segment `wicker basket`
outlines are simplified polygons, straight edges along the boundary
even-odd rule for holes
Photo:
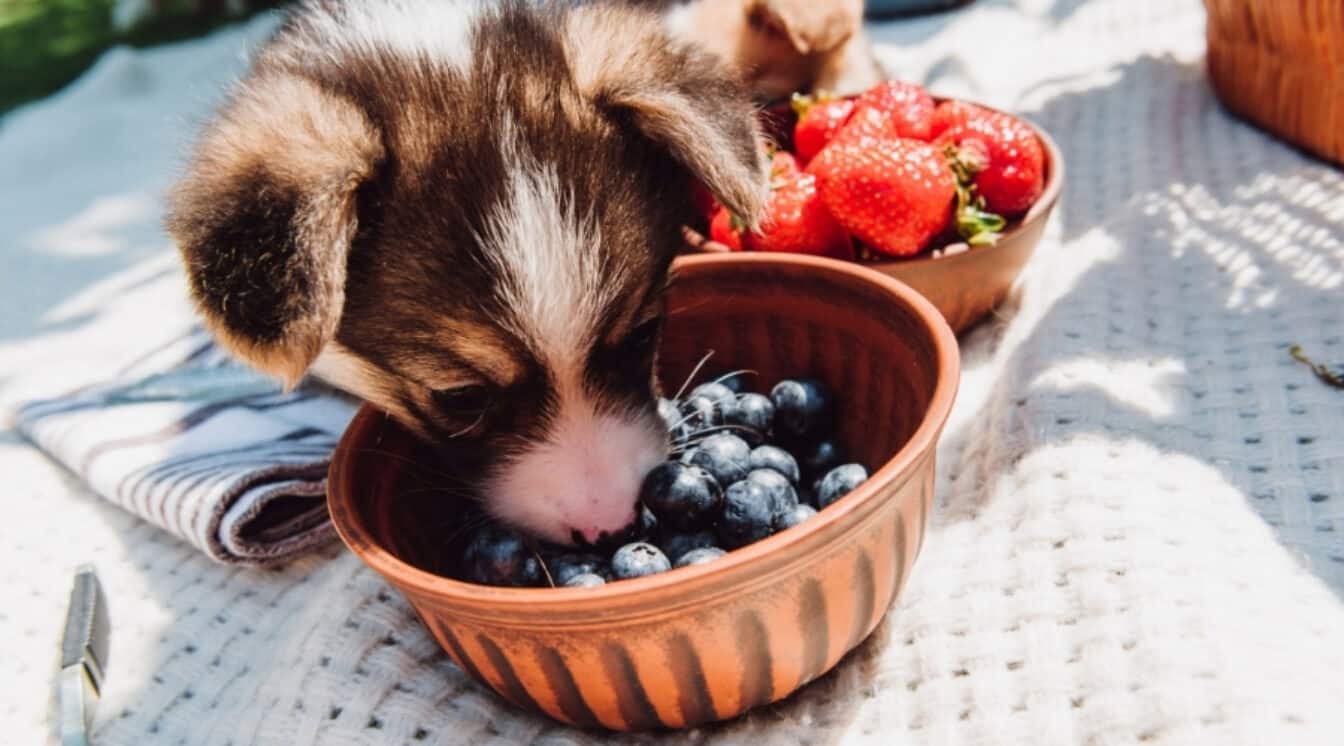
[[[1285,139],[1336,163],[1344,163],[1344,3],[1339,0],[1204,0],[1208,11],[1208,69],[1216,94],[1231,111]]]

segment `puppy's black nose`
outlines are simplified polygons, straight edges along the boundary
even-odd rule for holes
[[[656,527],[656,519],[648,509],[640,506],[630,522],[616,530],[594,530],[584,531],[578,528],[572,528],[570,532],[571,541],[575,546],[610,549],[621,546],[639,537],[649,535]]]

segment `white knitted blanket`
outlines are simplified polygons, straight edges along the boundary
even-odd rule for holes
[[[112,615],[110,675],[96,725],[97,744],[573,744],[605,742],[767,744],[1166,744],[1339,746],[1344,735],[1344,395],[1323,385],[1286,353],[1295,341],[1318,358],[1344,362],[1344,177],[1227,116],[1211,97],[1201,69],[1203,15],[1198,0],[978,0],[964,12],[872,28],[888,60],[904,76],[1021,111],[1058,137],[1068,164],[1068,184],[1056,218],[1020,288],[996,320],[963,340],[966,370],[959,402],[940,449],[939,510],[911,582],[871,641],[837,669],[790,700],[735,722],[684,733],[609,740],[517,713],[460,674],[415,621],[406,602],[339,546],[273,570],[218,566],[190,546],[92,497],[17,439],[0,440],[5,512],[0,525],[0,640],[0,729],[7,743],[40,743],[52,735],[52,684],[64,605],[74,566],[92,560],[102,577]],[[7,401],[58,383],[21,375],[42,360],[88,367],[90,352],[115,360],[117,350],[68,349],[73,330],[100,322],[96,302],[132,303],[136,264],[165,250],[152,196],[166,184],[180,136],[239,67],[241,44],[265,31],[264,21],[199,42],[140,53],[117,52],[64,94],[0,121],[0,386]]]

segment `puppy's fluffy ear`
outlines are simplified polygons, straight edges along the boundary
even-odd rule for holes
[[[203,134],[186,174],[170,193],[167,226],[182,253],[193,297],[209,328],[226,348],[260,369],[294,386],[336,331],[343,307],[347,254],[357,226],[356,191],[370,176],[383,155],[379,136],[364,114],[353,104],[319,88],[315,83],[295,76],[263,73],[248,80]]]
[[[721,203],[755,227],[768,189],[768,163],[763,154],[763,137],[750,96],[738,75],[709,53],[674,41],[664,30],[660,16],[633,8],[594,4],[571,12],[564,29],[567,54],[578,89],[603,111],[629,120],[640,132],[663,147],[709,189]]]
[[[747,13],[754,23],[765,26],[783,35],[800,55],[830,53],[853,36],[861,29],[864,6],[862,0],[848,0],[820,2],[816,0],[748,0]]]

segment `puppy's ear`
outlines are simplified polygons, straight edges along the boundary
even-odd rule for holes
[[[344,304],[347,255],[357,226],[356,191],[372,174],[383,153],[379,136],[364,114],[353,104],[318,87],[314,82],[290,75],[262,73],[247,81],[203,134],[186,174],[170,193],[167,226],[183,256],[193,299],[215,337],[236,355],[293,387],[335,334]]]
[[[568,57],[578,89],[604,112],[629,120],[642,134],[661,145],[726,206],[755,228],[768,190],[768,162],[763,153],[764,140],[753,103],[739,76],[712,55],[700,49],[674,41],[664,28],[660,16],[633,8],[597,5],[574,10],[567,19],[565,37]]]
[[[748,0],[747,12],[753,23],[773,30],[788,39],[796,52],[801,55],[830,53],[856,34],[862,26],[863,4],[862,0],[848,0],[821,2],[814,0]]]

